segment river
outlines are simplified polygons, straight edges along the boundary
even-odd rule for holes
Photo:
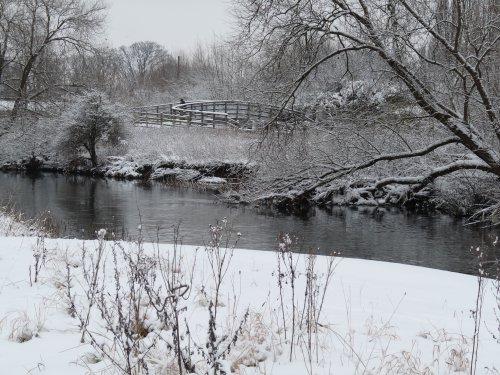
[[[93,238],[97,229],[104,228],[113,231],[121,238],[135,237],[140,224],[145,241],[173,242],[173,226],[179,224],[182,243],[201,245],[208,240],[208,226],[226,217],[232,225],[233,231],[242,233],[236,247],[263,250],[276,249],[278,234],[284,231],[299,237],[302,251],[329,254],[335,251],[344,256],[409,264],[465,273],[475,273],[476,262],[469,249],[479,246],[492,256],[500,257],[499,250],[491,245],[498,233],[498,229],[464,226],[464,220],[438,214],[426,215],[405,212],[395,208],[387,209],[337,207],[329,211],[322,209],[314,209],[305,217],[287,216],[268,210],[260,210],[239,206],[230,206],[217,200],[213,193],[196,189],[169,186],[159,183],[145,183],[53,174],[41,174],[35,177],[17,173],[0,173],[0,187],[1,197],[4,202],[8,200],[30,218],[48,210],[58,220],[62,237]]]

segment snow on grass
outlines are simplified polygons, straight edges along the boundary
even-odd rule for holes
[[[151,174],[150,178],[153,180],[159,180],[164,179],[170,177],[174,177],[182,181],[189,181],[194,179],[200,176],[200,172],[191,169],[171,168],[165,168],[159,167]]]
[[[246,163],[250,157],[250,148],[258,139],[259,135],[255,133],[243,132],[230,129],[210,129],[193,126],[194,127],[172,127],[154,128],[134,127],[131,131],[127,154],[135,160],[142,162],[155,163],[159,161],[184,161],[188,163],[204,163],[217,162]]]
[[[227,182],[227,180],[223,178],[217,177],[203,177],[198,180],[198,182],[201,184],[206,184],[210,185],[211,184],[215,185],[226,184]]]
[[[0,236],[17,236],[36,235],[36,231],[34,227],[28,222],[24,222],[19,216],[15,217],[14,213],[9,213],[3,212],[0,206]]]
[[[126,144],[113,148],[109,147],[98,151],[101,162],[108,162],[111,175],[127,175],[128,171],[132,170],[135,164],[155,164],[167,161],[193,163],[198,164],[226,162],[231,163],[246,163],[250,158],[250,147],[258,140],[259,134],[251,132],[243,132],[232,129],[218,129],[195,127],[168,127],[156,128],[134,127],[130,122],[128,126]],[[44,119],[34,122],[22,122],[11,127],[8,132],[0,138],[0,164],[11,162],[18,162],[31,156],[46,155],[49,159],[44,165],[51,167],[63,167],[67,162],[58,151],[59,144],[64,133],[64,124]],[[120,156],[123,158],[106,159],[110,156]]]
[[[317,280],[317,295],[323,295],[329,257],[287,254],[295,265],[293,301],[290,274],[283,260],[278,273],[277,252],[263,252],[212,246],[202,247],[105,241],[101,232],[99,241],[48,239],[32,237],[0,237],[0,360],[3,374],[39,373],[62,374],[117,373],[116,364],[125,365],[123,346],[127,331],[116,331],[118,326],[125,326],[128,318],[136,316],[130,343],[135,349],[133,359],[143,358],[151,373],[176,373],[176,360],[173,350],[166,347],[173,344],[172,327],[165,326],[149,299],[145,284],[154,285],[152,292],[165,297],[166,281],[173,281],[170,292],[178,297],[179,329],[182,349],[189,349],[196,373],[208,372],[210,355],[221,352],[231,342],[231,349],[217,360],[223,368],[244,374],[469,374],[474,322],[470,316],[476,300],[477,280],[472,276],[405,265],[353,259],[336,259],[334,273],[327,289],[316,332],[308,335],[305,292],[307,281]],[[486,289],[479,349],[478,372],[494,374],[500,367],[498,345],[490,333],[498,333],[498,323],[494,315],[495,302],[490,283]],[[216,316],[211,320],[209,310],[213,313],[217,280],[223,281],[218,295]],[[80,342],[82,335],[80,328],[88,313],[90,318],[84,344]],[[215,353],[209,339],[209,321],[214,321]],[[313,278],[307,278],[307,266],[311,258],[315,260]],[[224,255],[222,279],[211,268],[219,264]],[[91,336],[106,350],[107,354],[90,346]],[[70,318],[72,300],[78,318]],[[290,342],[293,333],[295,343],[290,361]],[[180,285],[188,285],[188,293],[182,294]],[[296,326],[291,325],[294,305]],[[143,277],[150,281],[141,285],[138,281]],[[42,255],[36,264],[34,254]],[[281,273],[282,289],[277,285]],[[96,274],[96,264],[101,264]]]

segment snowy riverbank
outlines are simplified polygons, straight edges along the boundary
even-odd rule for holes
[[[60,374],[117,373],[115,366],[144,360],[151,373],[170,373],[178,363],[175,351],[177,336],[184,359],[188,358],[194,372],[202,374],[215,363],[226,369],[244,374],[469,374],[474,326],[470,311],[475,309],[478,282],[475,277],[460,274],[389,263],[337,258],[331,265],[328,257],[311,258],[287,253],[287,238],[283,239],[279,270],[277,253],[236,249],[232,252],[217,246],[202,247],[92,241],[49,239],[38,237],[0,237],[0,360],[3,372],[10,374],[41,372]],[[500,368],[499,345],[491,335],[498,334],[493,284],[489,282],[485,289],[477,368],[480,374],[497,374]],[[162,296],[166,312],[178,311],[177,332],[170,319],[157,313],[159,301],[151,303],[151,295]],[[213,226],[216,239],[224,240],[224,234]],[[84,343],[80,343],[82,325],[87,327]],[[209,321],[214,323],[212,333],[215,340],[209,340]],[[222,263],[222,273],[214,272],[212,266]],[[334,269],[331,279],[327,283],[329,263]],[[175,307],[168,295],[178,297]],[[92,348],[91,340],[105,350]],[[220,290],[216,293],[218,280],[222,280]],[[294,268],[293,289],[290,268]],[[132,349],[127,358],[127,343]]]
[[[34,224],[33,220],[28,220],[24,221],[22,217],[18,214],[14,213],[6,213],[4,208],[0,207],[0,236],[33,236],[38,234],[39,230]]]
[[[130,125],[127,129],[127,141],[121,146],[99,148],[99,167],[93,168],[86,158],[70,161],[59,150],[64,127],[57,121],[41,119],[34,124],[13,127],[0,138],[0,171],[45,171],[98,176],[121,179],[154,180],[177,184],[197,185],[224,191],[241,187],[231,183],[245,181],[245,188],[241,191],[234,191],[226,198],[235,203],[240,202],[266,204],[288,213],[304,214],[311,205],[319,205],[328,207],[337,205],[394,206],[404,207],[412,211],[437,211],[457,216],[471,216],[485,200],[496,200],[497,180],[475,176],[473,188],[467,183],[468,177],[452,179],[444,178],[432,187],[408,198],[404,190],[397,186],[385,186],[381,191],[373,193],[371,186],[378,177],[377,173],[360,173],[340,180],[334,185],[316,189],[307,199],[294,197],[295,189],[276,194],[271,187],[268,192],[260,189],[269,184],[268,178],[274,178],[288,167],[281,166],[276,158],[259,155],[257,146],[262,139],[260,133],[238,131],[231,129],[216,129],[193,127],[134,127]],[[303,159],[303,155],[299,154],[297,163]],[[308,146],[315,150],[316,142]],[[303,148],[296,145],[289,150]]]
[[[201,181],[201,183],[216,183],[211,180],[205,181],[206,178],[240,178],[250,172],[253,167],[249,162],[249,148],[257,139],[256,134],[224,129],[186,128],[165,127],[161,128],[138,128],[131,125],[127,131],[128,137],[126,144],[119,147],[99,149],[100,163],[99,168],[92,168],[89,161],[83,158],[79,160],[70,162],[59,151],[61,129],[54,137],[54,128],[61,125],[46,123],[41,119],[36,126],[38,132],[28,132],[21,128],[14,128],[0,139],[0,170],[9,171],[47,171],[83,174],[124,179],[176,180],[182,182]],[[218,183],[224,182],[218,179]]]

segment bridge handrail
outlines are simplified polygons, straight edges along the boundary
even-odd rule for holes
[[[244,124],[251,119],[267,119],[278,122],[286,122],[291,119],[304,118],[304,114],[294,110],[271,105],[267,105],[259,103],[236,100],[199,100],[190,102],[173,104],[175,103],[151,105],[133,108],[134,112],[137,117],[136,123],[142,123],[145,119],[146,125],[151,118],[151,122],[163,124],[164,120],[168,120],[205,125],[224,125],[234,127],[243,127],[240,122],[242,119]],[[223,105],[223,111],[218,110]],[[153,118],[158,116],[158,120]]]
[[[303,116],[303,113],[295,110],[272,105],[264,105],[260,103],[254,102],[250,102],[238,100],[201,100],[197,101],[174,104],[171,109],[181,109],[186,110],[180,107],[199,104],[234,104],[232,103],[238,104],[242,104],[260,107],[267,109],[272,109],[277,111],[281,111],[295,114]],[[157,106],[167,106],[171,104],[160,104]]]

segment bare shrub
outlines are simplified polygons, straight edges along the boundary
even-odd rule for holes
[[[336,266],[334,254],[327,259],[326,268],[324,274],[319,274],[316,265],[317,256],[313,254],[305,255],[305,269],[300,271],[298,263],[301,256],[293,253],[301,251],[297,238],[287,233],[281,233],[278,238],[278,247],[276,252],[277,262],[277,269],[275,273],[279,289],[280,311],[282,322],[282,329],[285,340],[287,340],[287,331],[291,331],[288,337],[289,343],[289,360],[292,361],[294,349],[299,343],[306,353],[304,359],[310,372],[312,371],[314,353],[316,356],[316,363],[319,359],[318,335],[321,325],[320,318],[328,288]],[[298,301],[297,282],[303,277],[305,278],[302,304]],[[288,297],[291,299],[291,320],[286,314]]]
[[[289,285],[291,293],[291,299],[292,313],[290,331],[291,329],[290,339],[289,360],[292,361],[293,352],[295,341],[295,334],[297,310],[297,305],[295,297],[295,280],[297,277],[297,267],[298,257],[294,255],[292,251],[293,247],[297,242],[297,238],[293,238],[287,233],[281,233],[278,238],[279,243],[276,254],[277,258],[277,275],[279,289],[282,318],[283,329],[285,340],[287,339],[286,332],[288,328],[287,319],[285,316],[285,312],[284,291],[285,285]]]
[[[486,283],[484,266],[485,256],[484,252],[478,247],[472,250],[476,255],[478,263],[478,274],[477,278],[478,284],[475,307],[471,312],[474,323],[474,330],[472,340],[472,344],[470,372],[471,375],[475,375],[476,373],[479,350],[479,338],[482,321],[482,310],[484,302],[485,288]]]
[[[32,247],[32,253],[34,260],[33,270],[30,264],[29,268],[30,284],[32,287],[33,283],[37,283],[40,272],[42,268],[45,264],[47,256],[47,249],[45,243],[45,236],[42,235],[37,237],[36,245]],[[31,279],[33,275],[34,280]]]
[[[170,330],[170,338],[164,335],[160,335],[160,339],[164,340],[167,348],[171,348],[174,353],[179,374],[194,372],[195,368],[191,358],[192,349],[191,346],[190,333],[186,324],[182,319],[182,315],[187,309],[183,302],[188,299],[192,291],[193,283],[194,268],[196,264],[196,254],[192,263],[186,270],[181,253],[182,244],[180,238],[179,225],[173,226],[173,250],[167,252],[166,257],[161,253],[158,246],[156,256],[159,277],[154,279],[149,279],[145,289],[150,301],[151,306],[155,311],[158,319],[165,330]]]
[[[236,240],[232,238],[231,226],[225,217],[220,223],[218,222],[214,225],[210,225],[209,234],[209,240],[205,248],[209,265],[213,291],[207,291],[206,288],[202,288],[202,293],[208,302],[208,319],[207,340],[204,345],[197,344],[197,349],[199,353],[205,361],[212,374],[216,375],[229,373],[230,369],[223,360],[232,352],[242,332],[249,315],[249,309],[247,308],[243,315],[230,332],[219,333],[217,328],[221,325],[217,318],[220,305],[221,291],[221,286],[226,275],[240,235],[238,232]]]
[[[99,313],[106,332],[110,337],[93,329],[86,328],[85,332],[94,348],[104,356],[124,374],[148,374],[149,370],[146,358],[150,350],[157,344],[157,334],[150,335],[152,330],[148,323],[150,304],[146,291],[146,284],[156,277],[156,261],[145,254],[141,236],[132,249],[126,248],[119,242],[114,241],[111,247],[113,270],[114,288],[110,291],[103,287],[96,289],[95,300],[95,307]],[[101,283],[106,279],[103,266]]]
[[[81,343],[85,342],[85,334],[91,318],[92,309],[97,302],[97,300],[99,293],[104,287],[104,282],[100,276],[101,271],[104,267],[105,259],[104,255],[106,244],[104,239],[106,231],[102,229],[97,234],[99,240],[94,252],[89,252],[85,245],[82,246],[81,261],[83,281],[85,282],[84,290],[85,292],[87,305],[85,310],[77,312],[78,319],[80,320],[80,328],[82,332]],[[67,268],[68,275],[69,282],[71,278],[69,265]],[[68,283],[68,288],[70,288],[72,284]],[[68,295],[70,296],[72,292],[68,291]],[[72,303],[70,298],[69,304]]]
[[[313,253],[306,256],[305,272],[306,284],[304,292],[304,298],[301,317],[299,325],[305,332],[302,338],[302,342],[305,349],[306,356],[305,359],[309,372],[312,374],[314,354],[316,354],[315,362],[319,362],[319,340],[318,336],[319,330],[323,325],[320,323],[320,319],[327,291],[336,266],[335,260],[334,256],[330,256],[327,261],[327,267],[324,274],[318,274],[316,263],[317,258]]]

